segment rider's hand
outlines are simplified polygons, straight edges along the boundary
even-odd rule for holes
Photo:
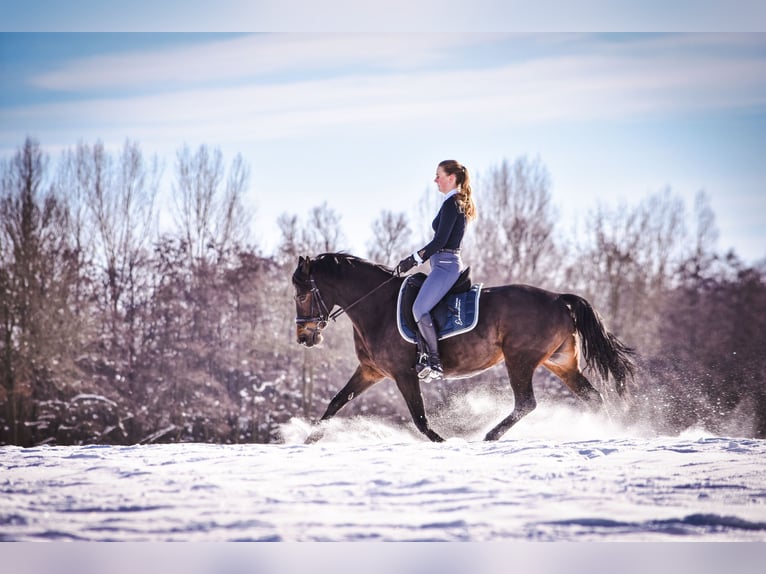
[[[406,258],[401,260],[397,266],[395,271],[398,276],[405,273],[417,265],[414,255],[411,255]]]

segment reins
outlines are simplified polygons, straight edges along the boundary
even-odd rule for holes
[[[328,314],[328,319],[332,319],[334,321],[341,315],[351,308],[365,299],[386,285],[394,279],[398,277],[397,275],[392,275],[391,277],[383,282],[375,288],[370,291],[355,301],[348,305],[344,308],[340,308],[336,311],[329,315]]]
[[[296,323],[303,324],[310,322],[316,322],[322,330],[330,319],[335,322],[337,318],[362,301],[373,294],[393,280],[399,277],[397,274],[392,276],[367,293],[350,304],[331,313],[329,312],[313,277],[310,277],[310,282],[312,297],[312,316],[315,304],[318,308],[318,312],[316,316],[306,317],[296,317]]]

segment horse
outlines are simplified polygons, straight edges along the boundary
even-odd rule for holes
[[[472,331],[438,342],[446,379],[471,377],[504,361],[514,396],[513,411],[486,434],[485,441],[497,440],[537,406],[532,381],[534,371],[541,365],[558,377],[573,393],[594,410],[603,407],[603,399],[580,369],[580,346],[586,366],[598,372],[605,381],[612,376],[618,395],[623,396],[627,379],[635,374],[634,351],[607,330],[602,319],[587,300],[575,294],[550,292],[530,285],[515,284],[484,288],[481,293],[479,320]],[[323,253],[314,258],[300,257],[292,278],[295,293],[297,342],[307,347],[319,345],[329,321],[344,313],[351,319],[358,366],[344,387],[331,399],[319,422],[328,420],[350,401],[385,378],[393,380],[404,399],[417,429],[431,441],[440,442],[445,440],[429,426],[418,377],[414,368],[416,354],[415,345],[405,340],[398,331],[396,312],[398,294],[404,278],[389,268],[346,253]],[[306,440],[312,442],[322,437],[318,428]]]

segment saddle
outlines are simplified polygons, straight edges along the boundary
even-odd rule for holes
[[[470,267],[463,270],[453,286],[434,308],[431,313],[439,340],[458,335],[472,330],[478,322],[479,314],[479,301],[482,283],[471,285]],[[407,277],[400,288],[397,305],[397,325],[401,336],[408,342],[416,343],[418,330],[412,310],[415,299],[427,276],[423,273],[416,273]]]

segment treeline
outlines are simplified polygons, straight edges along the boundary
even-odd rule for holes
[[[341,317],[320,352],[296,346],[291,279],[297,256],[343,249],[342,219],[326,202],[303,214],[284,213],[279,219],[280,239],[275,253],[265,255],[249,242],[252,219],[244,200],[249,187],[249,167],[240,155],[227,164],[218,149],[181,147],[174,158],[169,189],[161,191],[164,167],[156,157],[145,157],[137,143],[128,141],[117,153],[100,144],[81,144],[63,152],[54,165],[35,140],[28,139],[12,158],[0,164],[0,444],[126,444],[161,441],[268,442],[280,440],[279,427],[293,417],[316,418],[353,371],[355,361],[348,320]],[[566,229],[552,204],[548,171],[539,160],[505,161],[475,179],[480,218],[469,232],[464,260],[472,266],[474,279],[487,285],[520,282],[580,293],[593,303],[616,334],[639,351],[640,371],[623,412],[626,421],[649,421],[654,429],[674,432],[697,424],[714,432],[766,437],[766,366],[760,346],[766,338],[766,288],[763,268],[748,267],[734,254],[716,253],[714,215],[703,193],[690,210],[668,189],[632,205],[597,205],[579,230]],[[422,244],[435,209],[433,191],[423,195],[416,230],[406,213],[382,212],[374,223],[366,257],[389,264]],[[400,422],[410,419],[394,385],[385,381],[346,407],[349,415],[367,412]],[[506,393],[505,373],[489,371],[475,383],[449,382],[424,389],[429,412],[479,384]],[[540,373],[537,396],[573,401],[563,386]]]

